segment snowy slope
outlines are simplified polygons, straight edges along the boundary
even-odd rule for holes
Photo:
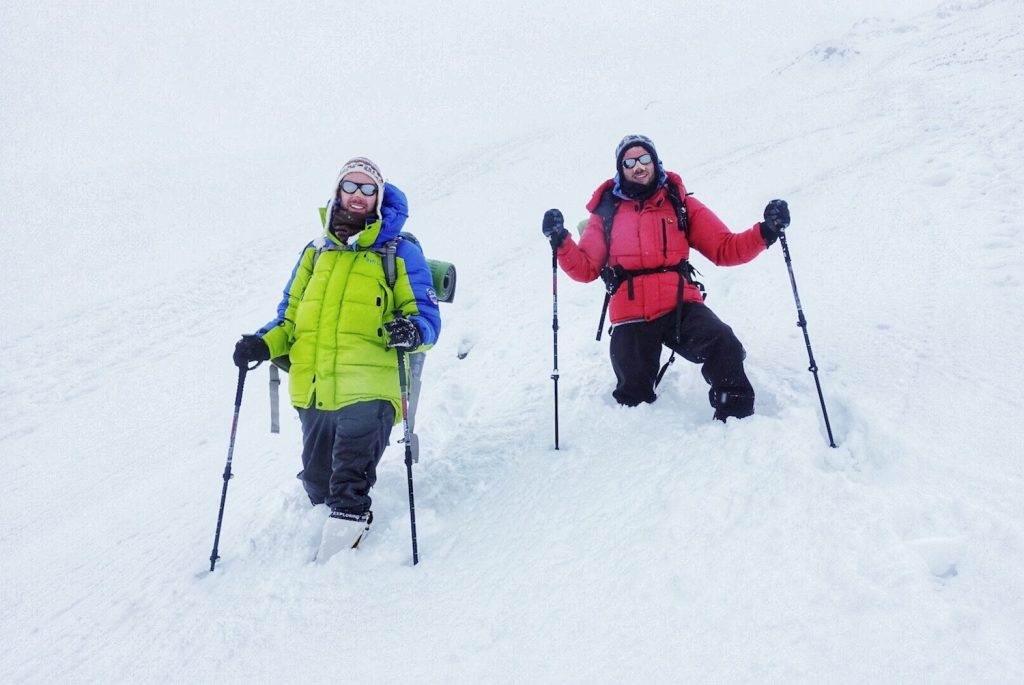
[[[159,7],[148,20],[109,7],[134,33],[48,5],[6,7],[3,132],[3,299],[12,309],[2,334],[0,449],[5,476],[0,508],[0,682],[300,682],[321,679],[372,683],[1016,682],[1024,669],[1024,515],[1019,362],[1024,146],[1019,39],[1024,7],[1008,1],[908,5],[902,13],[830,2],[806,10],[721,3],[712,9],[653,3],[623,40],[612,3],[566,7],[541,16],[502,2],[486,10],[461,2],[449,13],[415,9],[400,27],[386,3],[356,19],[322,6],[318,14]],[[434,257],[457,263],[460,283],[439,344],[428,356],[418,425],[423,457],[415,468],[420,565],[411,567],[405,471],[399,444],[388,448],[374,493],[375,528],[362,549],[321,566],[310,563],[325,511],[310,509],[297,479],[300,426],[286,409],[281,435],[269,435],[267,377],[262,367],[247,378],[217,571],[207,573],[237,376],[229,358],[235,338],[270,318],[295,255],[317,229],[316,210],[342,157],[370,153],[411,197],[411,229]],[[759,413],[743,422],[713,423],[698,369],[678,360],[651,405],[630,410],[615,406],[606,344],[594,342],[602,288],[558,276],[561,450],[553,451],[551,254],[539,231],[541,213],[553,205],[578,220],[594,187],[612,172],[614,143],[634,130],[652,135],[665,162],[736,231],[751,225],[772,196],[790,200],[792,260],[837,443],[829,450],[782,254],[777,245],[749,265],[726,270],[701,263],[712,307],[744,340]],[[106,38],[88,60],[29,51],[45,36]],[[335,54],[326,38],[348,31],[384,45],[372,79],[358,49]],[[50,67],[67,88],[46,101],[36,90]],[[368,121],[356,95],[385,102],[380,119]],[[156,79],[117,60],[120,55],[148,64]]]

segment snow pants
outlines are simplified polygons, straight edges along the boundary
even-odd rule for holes
[[[676,340],[676,314],[672,312],[654,320],[621,324],[613,328],[610,345],[610,357],[618,383],[612,396],[621,404],[631,406],[656,400],[654,387],[659,369],[662,347],[667,346],[688,361],[702,365],[702,375],[710,386],[709,401],[715,411],[714,418],[724,421],[728,417],[744,417],[753,414],[754,392],[743,368],[745,351],[730,327],[725,324],[704,304],[687,302],[682,305],[681,338]]]
[[[313,505],[325,503],[333,510],[340,510],[354,514],[362,514],[370,510],[371,502],[369,492],[376,481],[376,469],[390,436],[395,416],[394,406],[386,399],[360,402],[337,410],[298,409],[303,432],[302,471],[299,476]]]

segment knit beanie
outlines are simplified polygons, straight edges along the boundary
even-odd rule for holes
[[[654,145],[650,138],[637,134],[631,134],[626,136],[621,140],[616,148],[616,168],[617,174],[621,169],[625,152],[632,147],[637,146],[641,146],[652,155],[653,160],[655,164],[655,169],[660,170],[661,168],[660,160]]]
[[[667,177],[661,163],[654,145],[650,138],[637,134],[631,134],[626,136],[621,140],[616,148],[616,190],[620,191],[624,196],[641,201],[645,200],[653,196],[666,181]],[[626,151],[635,146],[639,146],[646,150],[652,157],[654,173],[651,182],[642,185],[628,181],[622,172],[622,164]]]
[[[385,180],[380,168],[373,162],[367,158],[363,157],[356,157],[347,161],[342,167],[337,178],[334,190],[334,194],[336,198],[342,181],[348,173],[360,172],[365,174],[370,177],[378,188],[376,195],[376,202],[374,208],[375,213],[379,216],[383,197]]]

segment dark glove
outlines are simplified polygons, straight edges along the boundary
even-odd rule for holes
[[[620,265],[611,266],[605,265],[600,271],[600,276],[605,284],[607,293],[611,295],[616,292],[626,276],[624,268]]]
[[[551,245],[554,249],[558,249],[570,233],[564,226],[564,219],[562,213],[557,209],[551,209],[545,212],[542,225],[542,231],[545,237],[547,237]]]
[[[248,367],[249,362],[261,362],[270,359],[270,352],[266,343],[258,335],[246,334],[236,344],[233,358],[234,364],[240,368]]]
[[[383,324],[388,336],[388,347],[400,349],[407,351],[412,351],[419,347],[422,343],[422,336],[417,326],[411,320],[400,317]]]
[[[771,246],[790,224],[790,214],[786,201],[778,199],[774,199],[768,203],[764,211],[764,219],[760,225],[760,232],[766,246]]]

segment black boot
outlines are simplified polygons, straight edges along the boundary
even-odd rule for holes
[[[709,392],[709,402],[715,409],[713,418],[724,423],[728,417],[741,419],[753,414],[754,397],[752,393],[737,391],[725,391],[712,388]]]

